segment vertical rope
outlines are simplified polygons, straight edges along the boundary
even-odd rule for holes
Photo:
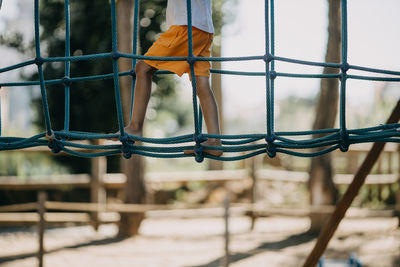
[[[348,144],[346,140],[346,134],[347,136],[346,129],[346,90],[347,70],[349,69],[349,65],[347,61],[348,38],[347,31],[347,0],[341,0],[341,26],[342,42],[341,49],[342,65],[341,70],[340,101],[340,125],[341,141],[340,148],[343,152],[348,150]]]
[[[270,104],[271,108],[270,109],[270,120],[271,134],[273,137],[274,133],[274,81],[276,77],[275,66],[275,61],[273,58],[271,62],[271,73],[270,80],[271,84],[270,99],[271,103]],[[274,0],[270,0],[270,27],[271,41],[270,45],[272,58],[275,56],[275,29],[274,4]]]
[[[192,13],[191,0],[187,0],[187,17],[188,39],[188,62],[190,67],[190,71],[192,86],[192,96],[193,102],[194,118],[195,136],[198,136],[200,134],[199,127],[200,129],[199,122],[199,116],[197,100],[197,87],[194,66],[195,61],[193,57],[193,49],[192,28]]]
[[[50,117],[46,91],[44,75],[42,66],[43,62],[43,58],[41,58],[40,47],[40,42],[39,19],[39,0],[35,0],[34,5],[34,13],[35,35],[35,43],[36,57],[35,62],[38,67],[38,70],[40,82],[41,95],[42,99],[45,122],[46,127],[47,135],[50,136],[52,135],[52,131]]]
[[[138,29],[139,9],[139,0],[135,0],[134,2],[133,27],[133,36],[132,41],[133,39],[133,45],[132,52],[134,55],[138,55]],[[135,87],[136,78],[135,69],[137,61],[135,57],[133,60],[132,58],[132,76],[131,99],[130,116],[130,120],[132,120],[133,110],[134,97]]]
[[[120,90],[119,82],[118,69],[118,59],[119,57],[117,41],[117,32],[116,11],[116,7],[115,0],[111,0],[111,4],[112,34],[112,51],[113,71],[113,75],[115,95],[115,99],[116,103],[118,120],[119,125],[120,135],[123,136],[125,135],[124,129],[124,125],[122,109]]]
[[[271,92],[270,83],[270,68],[269,63],[271,59],[270,56],[270,49],[269,28],[269,6],[268,4],[269,0],[265,0],[265,11],[264,9],[265,15],[265,57],[264,62],[265,60],[266,78],[266,105],[267,135],[267,139],[270,139],[272,136],[271,115],[271,107],[270,90]]]
[[[67,131],[69,130],[70,114],[70,85],[69,81],[70,77],[70,61],[69,59],[65,61],[65,75],[64,79],[65,97],[65,109],[64,130]],[[70,57],[70,13],[69,0],[65,0],[65,25],[66,29],[65,34],[65,57],[68,58]]]
[[[1,117],[2,113],[1,96],[1,91],[0,93],[0,138],[2,135],[2,120],[1,118],[2,116]],[[0,1],[0,5],[1,7],[1,3]],[[1,86],[0,89],[1,90]]]
[[[203,124],[202,125],[203,121],[203,115],[202,110],[200,105],[198,105],[199,109],[198,107],[199,113],[199,130],[200,134],[202,132],[202,128]]]

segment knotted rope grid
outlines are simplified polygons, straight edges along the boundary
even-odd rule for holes
[[[70,19],[69,0],[65,0],[65,57],[42,57],[40,52],[39,11],[39,0],[35,0],[34,14],[36,58],[24,62],[0,69],[0,74],[30,65],[37,65],[39,81],[0,83],[1,87],[40,85],[46,131],[28,138],[0,136],[0,150],[13,150],[39,146],[47,146],[55,153],[62,151],[75,156],[84,157],[108,156],[122,153],[127,159],[133,154],[152,157],[168,158],[193,157],[182,152],[194,148],[196,162],[202,162],[204,157],[226,161],[239,160],[266,153],[273,158],[278,152],[301,157],[311,157],[321,155],[339,149],[345,153],[351,144],[370,142],[400,142],[399,124],[383,125],[360,129],[346,129],[346,80],[351,79],[400,82],[400,72],[350,65],[347,60],[347,0],[341,0],[341,32],[342,36],[341,53],[342,63],[315,62],[275,56],[275,33],[274,0],[265,0],[265,55],[241,57],[197,57],[193,55],[192,34],[191,0],[187,0],[188,36],[189,53],[187,57],[147,57],[137,54],[139,0],[134,0],[133,54],[120,53],[117,48],[117,38],[116,7],[115,0],[111,0],[112,44],[112,52],[106,53],[75,56],[70,56]],[[138,59],[169,61],[187,61],[191,71],[194,123],[194,133],[170,138],[148,138],[125,134],[119,83],[119,76],[131,76],[133,80],[132,87],[132,104],[135,81],[135,66]],[[211,73],[253,76],[264,76],[266,80],[266,133],[258,134],[224,135],[213,135],[202,133],[202,114],[197,102],[194,63],[198,61],[251,61],[260,60],[265,62],[265,72],[246,72],[211,69]],[[339,128],[307,131],[274,132],[274,80],[279,77],[340,79],[340,116]],[[113,79],[118,121],[120,134],[105,134],[69,131],[70,110],[70,83],[100,79]],[[46,85],[63,83],[65,90],[65,109],[64,130],[56,131],[52,129],[46,93]],[[114,73],[83,77],[70,77],[70,62],[94,60],[102,58],[112,58]],[[306,74],[284,73],[275,71],[275,61],[312,66],[337,68],[341,71],[337,74]],[[43,71],[43,64],[52,62],[65,62],[65,77],[53,80],[46,80]],[[121,144],[103,145],[88,145],[67,140],[89,140],[111,138],[119,137]],[[118,58],[132,58],[132,70],[127,72],[118,72]],[[391,75],[391,77],[364,76],[346,74],[350,69],[367,72]],[[208,138],[218,138],[222,140],[223,147],[207,146],[200,144]],[[224,151],[224,156],[218,157],[203,153],[203,149],[218,149]],[[312,136],[301,140],[290,139],[291,136]],[[157,74],[166,74],[166,71],[158,71]],[[323,137],[313,138],[312,135],[322,135]],[[78,149],[88,149],[84,153]],[[139,141],[144,144],[136,144],[135,141]],[[195,142],[194,146],[186,144]]]

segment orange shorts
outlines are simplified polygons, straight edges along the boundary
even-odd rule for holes
[[[187,26],[183,26],[173,25],[154,42],[145,55],[145,56],[166,57],[188,57],[188,31]],[[193,50],[194,56],[203,57],[210,57],[211,51],[211,46],[213,38],[213,34],[200,30],[192,26]],[[148,64],[153,67],[158,69],[167,70],[175,73],[181,77],[184,73],[190,73],[190,68],[187,61],[165,61],[143,60]],[[211,66],[209,61],[196,61],[194,65],[195,73],[196,76],[203,76],[210,77],[210,68]]]

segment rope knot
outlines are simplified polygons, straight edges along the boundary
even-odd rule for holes
[[[123,152],[123,157],[126,159],[130,159],[132,155],[132,153],[129,149],[127,152]]]
[[[273,56],[270,54],[265,54],[263,58],[264,62],[269,63],[273,60]]]
[[[119,139],[121,143],[125,143],[129,141],[129,137],[128,134],[124,133],[124,135],[121,135],[120,134]]]
[[[62,82],[64,86],[70,86],[72,82],[71,81],[70,77],[66,76],[65,75],[62,79]]]
[[[123,157],[127,159],[131,158],[132,154],[132,150],[131,147],[134,143],[134,142],[128,139],[128,135],[126,133],[125,135],[120,137],[121,143],[122,141],[122,145],[121,152],[123,153]]]
[[[196,62],[196,58],[194,57],[188,57],[187,60],[188,64],[194,64]]]
[[[204,159],[203,148],[201,145],[196,145],[195,149],[194,147],[195,158],[196,162],[200,163],[203,162]]]
[[[276,155],[276,146],[274,142],[275,140],[275,136],[273,135],[267,135],[265,139],[267,143],[266,149],[267,153],[270,158],[274,158]]]
[[[349,137],[349,133],[348,135],[347,131],[340,131],[340,134],[339,147],[342,152],[347,152],[349,148],[350,144]]]
[[[265,137],[265,141],[269,144],[274,142],[275,141],[275,137],[272,133],[272,135],[268,135]]]
[[[116,60],[120,58],[121,56],[119,52],[111,52],[111,55],[112,59]]]
[[[48,135],[46,132],[46,138],[48,141],[48,146],[54,154],[55,153],[59,153],[63,148],[63,146],[61,142],[55,136],[54,132],[52,130],[51,135]]]
[[[133,77],[135,80],[136,76],[136,73],[134,69],[131,69],[129,73],[129,75]]]
[[[194,140],[196,143],[196,145],[201,145],[199,144],[207,140],[208,139],[204,137],[202,133],[201,133],[197,135],[195,133],[194,136]]]
[[[268,144],[267,147],[267,153],[270,158],[274,158],[276,155],[276,148],[275,144]]]
[[[276,71],[270,71],[270,78],[274,80],[275,78],[276,80],[277,75]]]
[[[350,65],[346,62],[347,63],[343,63],[341,66],[341,68],[342,72],[346,73],[350,68]]]
[[[34,61],[36,65],[40,66],[41,65],[44,63],[44,59],[41,57],[36,57]]]

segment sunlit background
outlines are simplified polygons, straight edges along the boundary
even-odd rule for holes
[[[348,63],[354,65],[396,71],[400,71],[400,0],[348,0]],[[275,2],[275,55],[283,57],[324,63],[327,42],[328,12],[328,0],[280,0]],[[254,77],[222,75],[222,98],[223,134],[266,133],[266,77]],[[221,37],[215,38],[213,43],[221,45],[223,57],[256,56],[265,55],[265,27],[264,0],[228,0],[223,7],[230,18],[223,27]],[[296,131],[311,130],[315,115],[315,110],[320,88],[320,79],[291,78],[279,77],[275,80],[275,131]],[[374,126],[384,123],[400,96],[400,83],[364,81],[348,79],[347,84],[347,127],[351,129]],[[158,138],[193,133],[192,91],[189,79],[186,74],[181,78],[173,75],[175,98],[166,98],[164,104],[174,108],[166,111],[162,107],[163,97],[152,98],[146,115],[145,136]],[[42,131],[35,125],[38,115],[32,105],[32,99],[40,95],[39,86],[1,88],[1,135],[29,137]],[[185,221],[185,227],[180,228],[175,220],[163,221],[147,220],[140,231],[144,236],[153,238],[171,234],[171,240],[182,242],[170,249],[180,249],[195,239],[205,241],[195,249],[201,252],[209,247],[218,247],[222,226],[217,219],[205,222]],[[50,175],[79,172],[49,155],[34,156],[22,153],[0,152],[0,175],[14,175],[23,181],[32,175]],[[29,46],[34,34],[33,0],[3,0],[0,12],[0,35],[8,36],[14,32],[22,32],[24,46]],[[150,190],[165,190],[157,196],[172,203],[221,200],[219,188],[206,197],[207,182],[192,182],[182,186],[177,183],[168,184],[165,188],[157,184]],[[276,183],[259,189],[264,195],[262,200],[273,205],[299,204],[306,205],[309,201],[305,184]],[[205,164],[198,164],[192,159],[162,159],[146,158],[146,174],[154,172],[208,170],[210,161],[205,160]],[[383,189],[379,186],[363,190],[356,204],[382,208],[388,203],[393,204],[393,196],[400,188],[396,184]],[[263,157],[261,165],[273,168],[277,167],[290,171],[308,171],[309,161],[284,155],[271,160]],[[287,222],[276,221],[260,223],[264,235],[282,231],[294,234],[308,228],[308,221],[304,219]],[[0,45],[0,68],[32,59],[32,55]],[[262,239],[260,235],[240,236],[248,228],[248,222],[242,218],[233,225],[232,231],[240,237],[236,249],[251,247]],[[222,69],[227,70],[263,72],[266,64],[262,61],[222,62]],[[323,68],[286,63],[277,61],[276,72],[322,74]],[[10,72],[0,74],[0,82],[20,81],[36,72],[36,66],[30,66]],[[63,236],[79,241],[92,238],[73,229],[64,232]],[[398,165],[398,154],[383,162],[381,167],[384,171]],[[241,169],[247,162],[225,162],[223,168],[230,170]],[[398,241],[391,235],[382,246],[394,249],[400,246]],[[336,167],[339,173],[347,167],[349,159],[342,155]],[[102,237],[109,238],[116,232],[114,228],[102,232]],[[244,194],[246,184],[242,183],[232,189]],[[378,76],[380,75],[350,70],[349,74]],[[153,88],[167,88],[163,81],[158,84],[154,81]],[[89,167],[90,162],[80,158],[75,160]],[[119,162],[120,156],[109,157],[110,162]],[[176,237],[182,234],[191,236],[183,241]],[[139,247],[149,245],[148,241],[143,238]],[[151,22],[144,19],[140,23],[143,28]],[[46,57],[46,43],[42,42],[42,51]],[[372,247],[375,252],[381,243],[377,242]],[[212,257],[218,257],[220,251],[213,251]],[[115,194],[109,197],[117,200],[121,195]],[[277,266],[286,260],[278,257]],[[118,128],[115,120],[109,128]],[[0,237],[0,246],[8,242]],[[169,238],[161,241],[168,247]],[[75,196],[64,192],[66,198]],[[150,39],[158,35],[153,31]],[[22,199],[9,197],[17,202]],[[57,239],[50,234],[49,240]],[[343,244],[335,243],[337,249]],[[364,255],[370,253],[366,247]],[[174,117],[171,112],[180,113]],[[345,190],[340,186],[340,194]],[[100,107],[106,110],[113,107]],[[26,198],[37,196],[30,194]],[[388,228],[393,227],[390,221]]]

